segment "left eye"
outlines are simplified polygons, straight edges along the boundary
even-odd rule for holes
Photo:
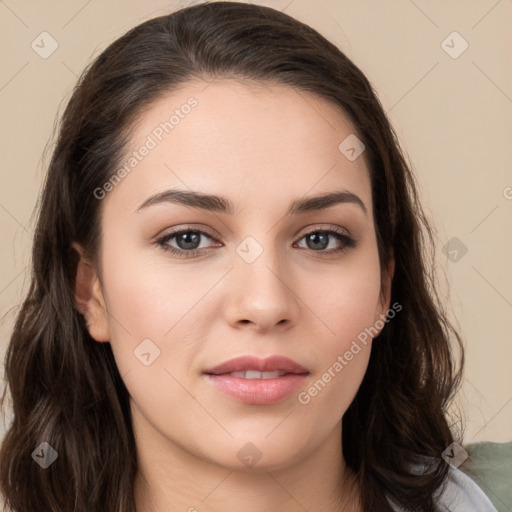
[[[315,251],[326,249],[329,245],[330,240],[334,239],[340,242],[344,242],[345,245],[349,245],[352,243],[352,239],[346,235],[332,230],[319,230],[308,233],[299,240],[306,239],[306,244],[310,246],[305,248]],[[333,249],[332,247],[330,251],[321,251],[324,252],[336,252],[342,249],[336,247]]]
[[[205,247],[201,247],[201,238],[204,237],[214,241],[213,237],[201,230],[196,230],[186,229],[165,235],[156,241],[157,245],[165,250],[182,257],[189,257],[202,252]],[[303,235],[299,240],[305,239],[307,246],[306,248],[313,252],[329,254],[336,253],[347,250],[351,247],[355,246],[355,240],[344,233],[336,230],[316,230]],[[332,239],[334,239],[341,243],[341,247],[327,249]],[[175,240],[177,247],[173,246],[170,242]]]

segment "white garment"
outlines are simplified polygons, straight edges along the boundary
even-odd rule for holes
[[[438,491],[436,503],[443,512],[497,512],[497,510],[493,505],[489,499],[475,482],[468,476],[460,470],[450,466],[443,492],[439,495]],[[392,506],[396,512],[404,512],[404,509],[390,500]]]

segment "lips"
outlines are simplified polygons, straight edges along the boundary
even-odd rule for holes
[[[281,356],[273,356],[265,359],[261,359],[251,356],[245,356],[230,360],[203,372],[207,382],[224,395],[241,402],[252,405],[270,405],[284,400],[303,386],[309,374],[308,370],[291,359]]]
[[[205,371],[204,373],[212,375],[218,375],[229,374],[233,372],[243,372],[254,375],[244,378],[261,378],[258,373],[264,374],[271,372],[280,372],[283,374],[302,374],[309,373],[307,369],[302,366],[291,359],[283,356],[273,356],[263,359],[252,356],[244,356],[232,359]],[[268,376],[263,376],[263,378],[272,378]]]

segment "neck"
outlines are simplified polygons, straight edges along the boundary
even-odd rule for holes
[[[278,470],[269,471],[258,464],[244,471],[222,467],[204,458],[200,458],[169,440],[155,435],[151,426],[142,420],[134,423],[134,427],[139,465],[134,484],[134,493],[137,512],[185,511],[190,512],[232,512],[242,510],[246,512],[297,512],[306,510],[313,512],[357,512],[361,510],[358,488],[354,473],[345,465],[341,448],[341,423],[337,425],[328,438],[309,455]]]

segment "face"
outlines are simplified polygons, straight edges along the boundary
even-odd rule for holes
[[[342,416],[352,401],[366,371],[372,341],[367,329],[380,330],[390,302],[381,293],[381,275],[373,217],[370,181],[364,153],[358,158],[338,148],[342,140],[357,132],[340,110],[317,96],[282,85],[258,85],[226,80],[193,83],[155,102],[135,124],[125,168],[96,193],[102,209],[101,274],[81,263],[77,279],[77,296],[82,299],[92,337],[100,342],[109,341],[130,396],[134,425],[155,446],[178,449],[227,468],[244,468],[250,457],[259,459],[257,467],[267,470],[282,468],[311,454],[333,436],[339,445]],[[339,194],[336,201],[310,200],[328,194]],[[224,199],[192,198],[192,192]],[[251,358],[230,364],[233,358]],[[172,190],[191,194],[171,195]]]

